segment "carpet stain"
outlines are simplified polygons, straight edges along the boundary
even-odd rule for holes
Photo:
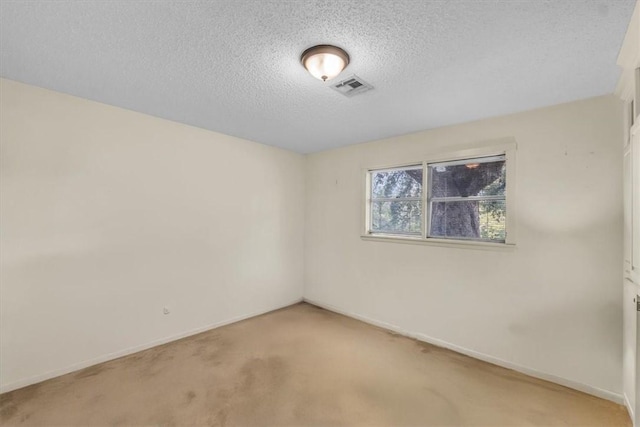
[[[228,415],[228,410],[227,408],[223,408],[219,410],[218,410],[216,414],[212,425],[222,427],[226,426],[226,423]]]
[[[74,374],[74,379],[81,379],[91,377],[99,374],[108,368],[107,363],[103,363],[86,368],[81,370]]]
[[[20,415],[21,421],[25,421],[30,417],[20,413],[22,412],[27,412],[21,410],[23,406],[30,403],[37,398],[43,385],[48,382],[31,385],[8,393],[0,394],[0,424],[4,425],[8,422]]]
[[[422,353],[430,353],[435,350],[437,349],[437,347],[431,344],[417,340],[415,340],[415,343],[418,347]]]
[[[0,409],[0,419],[3,423],[10,420],[17,413],[18,409],[16,405],[12,403],[7,403],[9,404],[3,405]]]

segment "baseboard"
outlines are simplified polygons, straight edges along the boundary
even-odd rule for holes
[[[383,328],[408,337],[444,348],[496,365],[522,373],[533,377],[551,382],[586,393],[598,397],[609,400],[621,405],[625,404],[625,398],[620,394],[578,382],[552,374],[547,373],[523,366],[492,356],[459,346],[436,338],[430,337],[424,334],[407,331],[395,325],[380,321],[345,310],[339,308],[331,305],[318,302],[307,298],[302,298],[305,302],[336,313],[362,321],[369,324]]]
[[[633,406],[632,406],[628,396],[625,394],[623,394],[624,402],[624,404],[632,421],[632,425],[634,425],[635,427],[639,427],[635,425],[635,420]]]
[[[236,317],[197,328],[181,333],[115,352],[77,363],[61,369],[51,371],[1,386],[0,387],[0,393],[4,393],[34,384],[102,363],[145,350],[154,347],[174,341],[234,323],[274,311],[302,302],[302,297],[288,303],[271,308]]]

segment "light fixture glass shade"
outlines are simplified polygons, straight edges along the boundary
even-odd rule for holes
[[[342,49],[335,46],[327,45],[319,45],[310,48],[304,51],[301,57],[301,61],[304,67],[308,70],[310,74],[319,79],[325,81],[335,77],[349,64],[349,55]]]

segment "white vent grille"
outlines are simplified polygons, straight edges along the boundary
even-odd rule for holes
[[[373,86],[366,82],[356,75],[353,75],[335,84],[330,87],[340,93],[348,97],[352,97],[359,94],[363,93],[369,90],[373,89]]]

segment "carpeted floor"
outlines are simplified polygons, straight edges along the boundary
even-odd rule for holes
[[[300,304],[187,338],[12,392],[0,396],[0,425],[97,425],[310,426],[375,425],[398,426],[631,426],[630,420],[622,406],[426,344],[412,340],[306,304]]]

